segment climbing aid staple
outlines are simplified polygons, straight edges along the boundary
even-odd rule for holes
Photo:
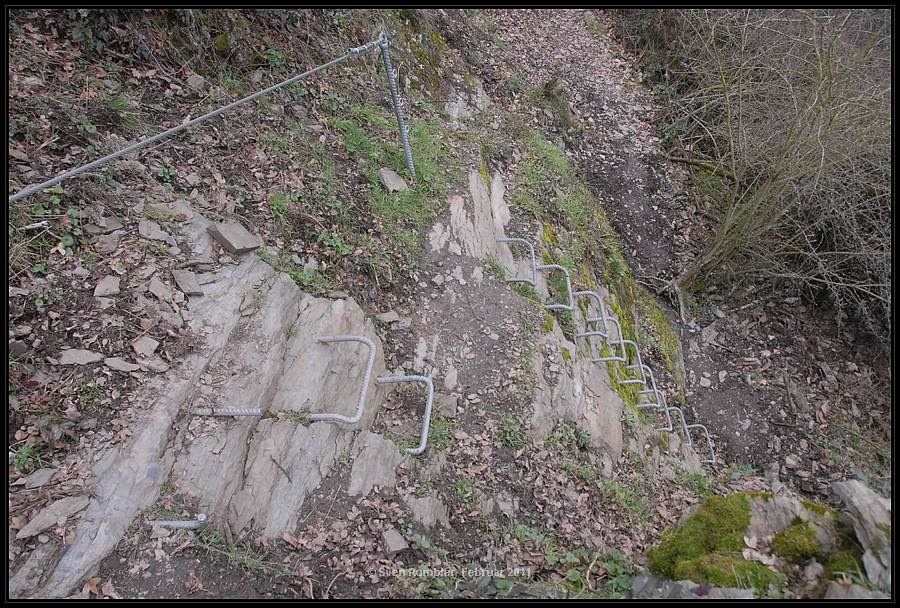
[[[420,440],[417,448],[407,448],[406,452],[410,454],[417,455],[423,453],[426,449],[429,432],[434,389],[431,377],[417,375],[409,375],[405,376],[387,376],[376,378],[376,384],[400,383],[411,382],[420,382],[426,384],[427,390],[427,396],[423,423],[420,435]]]
[[[318,338],[317,341],[322,344],[341,342],[356,342],[364,344],[368,350],[368,354],[367,363],[360,390],[354,415],[350,417],[337,414],[325,413],[313,413],[309,416],[311,421],[339,422],[349,424],[354,424],[360,421],[364,410],[366,396],[374,363],[375,353],[375,347],[371,340],[367,337],[347,335],[341,335],[339,336],[327,336]]]

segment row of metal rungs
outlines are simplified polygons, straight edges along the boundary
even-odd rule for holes
[[[567,302],[544,304],[547,310],[557,310],[574,311],[576,298],[588,297],[594,300],[599,308],[599,317],[585,316],[585,329],[574,336],[590,341],[595,338],[599,338],[609,345],[612,352],[607,356],[591,357],[593,363],[617,362],[624,363],[626,369],[637,372],[637,378],[620,380],[619,384],[639,384],[644,387],[639,393],[654,400],[636,404],[638,409],[652,409],[662,413],[667,424],[657,430],[661,432],[674,433],[675,429],[671,412],[676,412],[680,418],[682,433],[689,446],[694,447],[690,431],[697,429],[702,431],[706,439],[709,452],[709,457],[701,462],[715,463],[715,449],[710,433],[704,424],[688,424],[682,409],[667,404],[662,393],[658,390],[652,369],[643,363],[639,346],[634,341],[625,339],[618,320],[613,316],[607,315],[602,297],[594,291],[573,291],[570,276],[567,269],[561,265],[549,264],[538,265],[534,245],[525,238],[497,238],[498,243],[518,243],[528,248],[531,264],[531,278],[508,278],[507,283],[521,282],[536,286],[538,272],[560,271],[564,274],[565,280]],[[615,326],[618,339],[610,335],[609,326]],[[630,360],[628,355],[629,347],[634,354],[634,361]]]

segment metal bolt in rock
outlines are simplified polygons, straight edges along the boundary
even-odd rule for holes
[[[534,288],[536,285],[536,272],[537,268],[535,250],[533,244],[526,239],[520,238],[497,238],[495,242],[508,243],[513,242],[523,244],[528,247],[530,254],[532,273],[532,279],[520,279],[518,278],[506,279],[506,283],[523,282],[531,284]]]
[[[386,34],[382,31],[378,43],[382,51],[382,59],[389,85],[394,110],[400,132],[403,149],[408,169],[414,180],[416,176],[408,134],[409,132],[403,107],[403,101],[399,93],[399,88],[397,82],[397,73],[392,66],[390,55],[390,42]]]
[[[371,340],[364,336],[341,335],[339,336],[330,336],[320,337],[316,340],[320,343],[349,342],[358,342],[364,344],[368,350],[368,357],[366,369],[363,378],[358,398],[356,410],[353,416],[349,417],[338,414],[322,413],[314,413],[310,414],[310,421],[339,422],[349,424],[355,424],[361,419],[363,414],[366,396],[374,363],[375,353],[375,347]]]
[[[688,429],[699,428],[703,430],[705,434],[710,454],[710,459],[703,460],[700,462],[709,463],[715,463],[716,459],[714,445],[709,432],[707,428],[702,424],[696,423],[685,427]]]
[[[548,304],[544,307],[549,310],[565,310],[570,311],[574,310],[573,294],[569,272],[565,267],[555,264],[550,264],[548,265],[541,265],[536,267],[536,270],[544,271],[549,270],[558,270],[563,272],[565,276],[568,304]]]
[[[204,527],[207,523],[207,515],[199,512],[194,520],[155,520],[149,522],[151,526],[186,529],[198,529]]]
[[[426,384],[427,388],[427,397],[423,422],[419,444],[416,448],[407,448],[405,451],[410,454],[415,455],[423,453],[426,449],[430,425],[430,419],[432,410],[433,396],[434,391],[432,379],[429,377],[418,375],[409,375],[405,376],[387,376],[376,378],[376,384],[415,382],[420,382]]]

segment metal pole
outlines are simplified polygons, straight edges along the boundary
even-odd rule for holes
[[[382,51],[382,58],[388,81],[394,110],[400,132],[403,149],[408,169],[414,180],[416,176],[414,164],[408,136],[409,128],[406,122],[404,107],[404,102],[400,96],[397,81],[397,74],[392,66],[390,56],[390,42],[386,34],[382,31],[379,41],[379,45]]]

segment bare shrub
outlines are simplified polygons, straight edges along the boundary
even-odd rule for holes
[[[889,340],[891,307],[891,33],[891,14],[885,10],[703,10],[624,11],[620,22],[622,39],[642,53],[647,71],[667,105],[661,131],[675,158],[695,166],[700,187],[717,203],[709,211],[720,219],[713,238],[675,283],[689,289],[711,280],[739,276],[785,281],[816,297],[827,296],[842,313],[861,321],[883,341]]]

